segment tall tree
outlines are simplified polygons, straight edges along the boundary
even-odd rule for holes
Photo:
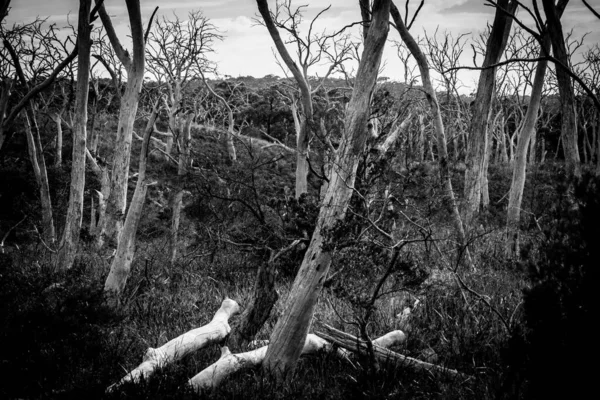
[[[519,247],[519,231],[518,227],[520,220],[520,216],[523,192],[526,178],[527,156],[527,151],[530,141],[534,134],[542,97],[542,93],[547,67],[548,61],[542,58],[537,64],[530,95],[530,99],[524,119],[524,122],[518,137],[517,147],[509,197],[507,216],[507,229],[508,235],[506,249],[507,255],[512,256],[518,255]],[[549,34],[550,19],[547,19],[548,23],[544,24],[543,21],[538,21],[538,26],[543,27],[543,31],[540,34],[540,45],[539,58],[546,57],[549,53],[551,41]],[[560,17],[569,0],[560,0],[557,6],[558,16]]]
[[[63,234],[61,238],[58,256],[58,269],[68,269],[72,267],[76,255],[82,222],[85,179],[86,145],[87,130],[87,112],[89,88],[90,55],[91,41],[91,31],[90,16],[91,0],[81,0],[79,9],[77,42],[78,50],[78,63],[75,108],[75,121],[73,135],[71,178],[69,202]]]
[[[99,221],[100,227],[98,241],[101,246],[105,236],[113,240],[117,240],[123,225],[126,207],[131,147],[133,130],[145,68],[145,41],[139,0],[125,0],[128,12],[133,50],[131,55],[122,45],[114,29],[112,21],[103,4],[99,7],[99,14],[108,37],[117,56],[125,68],[127,75],[127,85],[121,99],[117,131],[114,148],[110,186],[110,192],[103,220]],[[94,0],[98,3],[102,0]]]
[[[371,12],[371,19],[351,98],[345,114],[343,137],[332,165],[329,185],[321,206],[316,226],[308,248],[287,300],[284,313],[278,321],[272,333],[263,367],[280,378],[292,371],[299,357],[307,335],[320,290],[330,267],[332,254],[325,242],[326,232],[344,219],[353,191],[360,155],[363,151],[368,136],[367,123],[369,116],[369,105],[374,88],[389,28],[389,20],[390,0],[374,0]],[[259,6],[266,6],[266,1],[258,1]]]
[[[336,68],[347,59],[348,48],[346,40],[339,40],[338,34],[330,35],[313,35],[314,22],[330,7],[320,11],[310,23],[306,38],[301,37],[298,28],[302,20],[302,8],[307,6],[301,6],[293,11],[291,7],[291,0],[276,3],[276,14],[272,13],[269,9],[267,0],[257,0],[258,9],[280,56],[293,76],[300,90],[300,115],[297,133],[297,153],[295,198],[308,191],[307,181],[309,166],[308,154],[311,135],[317,131],[318,124],[314,122],[314,110],[312,96],[319,90],[323,83]],[[330,62],[327,72],[316,87],[312,88],[309,79],[309,68],[319,62],[324,58],[328,58]],[[286,47],[278,28],[285,30],[290,34],[291,40],[297,47],[297,55],[300,66],[295,62]],[[282,17],[284,22],[279,21],[280,12],[287,14]],[[336,48],[336,43],[343,43],[340,49]],[[331,45],[336,51],[329,51]]]
[[[466,241],[464,228],[456,201],[452,185],[448,162],[448,156],[447,145],[443,121],[441,111],[437,97],[431,81],[428,61],[418,44],[409,31],[411,23],[405,23],[396,6],[392,3],[391,10],[391,14],[401,38],[416,61],[420,71],[423,88],[431,111],[433,124],[437,142],[438,158],[440,180],[444,188],[445,202],[450,213],[454,224],[459,248],[459,255],[464,248],[468,264],[471,264],[470,254],[466,246]],[[415,21],[413,16],[411,21]],[[408,20],[408,14],[405,19]]]
[[[146,176],[146,172],[149,144],[155,121],[160,109],[160,98],[155,103],[147,123],[143,138],[142,146],[139,158],[139,166],[136,187],[134,193],[119,240],[114,258],[111,265],[110,271],[105,282],[104,290],[107,296],[108,303],[112,308],[117,307],[120,303],[120,296],[126,284],[129,274],[135,251],[136,235],[137,229],[142,213],[148,187],[150,183]]]
[[[496,73],[496,67],[492,66],[497,64],[504,51],[511,28],[513,19],[511,17],[517,9],[519,2],[515,0],[498,0],[495,16],[486,46],[486,50],[473,107],[473,112],[470,124],[467,149],[464,192],[465,204],[464,222],[467,226],[471,224],[473,217],[481,206],[483,186],[486,181],[486,163],[488,147],[488,128],[494,93]]]
[[[548,23],[548,31],[554,56],[559,63],[555,65],[559,94],[561,101],[561,133],[566,165],[569,173],[578,176],[580,175],[580,160],[578,146],[578,134],[575,105],[575,98],[573,86],[569,72],[570,66],[569,56],[566,48],[564,36],[558,8],[554,0],[542,0],[543,7],[545,12]]]

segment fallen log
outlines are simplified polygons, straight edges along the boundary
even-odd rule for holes
[[[223,380],[239,370],[253,368],[259,366],[262,362],[266,354],[268,346],[264,346],[254,350],[243,353],[236,354],[232,354],[226,346],[222,347],[220,359],[190,379],[188,383],[194,390],[198,391],[217,388]],[[333,350],[332,344],[314,334],[308,334],[301,355],[311,354],[321,351],[329,352]],[[405,334],[400,331],[393,331],[372,342],[376,345],[383,348],[397,345],[406,340]],[[344,358],[348,355],[343,352],[337,353]],[[263,343],[268,343],[268,341],[259,341]]]
[[[396,362],[397,364],[418,370],[433,371],[452,376],[463,378],[472,378],[469,376],[461,373],[455,370],[426,362],[394,352],[374,342],[373,343],[373,351],[376,359],[383,362],[388,361]],[[368,352],[368,347],[367,342],[349,334],[336,329],[324,323],[323,328],[324,332],[314,332],[317,336],[352,352]]]
[[[230,333],[231,329],[228,322],[229,318],[238,313],[239,309],[238,303],[226,297],[210,322],[202,327],[191,330],[171,340],[159,348],[148,348],[143,358],[143,362],[137,367],[125,376],[118,382],[108,387],[106,391],[111,391],[116,387],[126,382],[138,382],[142,377],[147,378],[151,375],[158,369],[206,346],[213,343],[217,343],[223,340]]]

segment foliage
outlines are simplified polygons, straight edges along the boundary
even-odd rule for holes
[[[529,398],[554,397],[585,397],[594,384],[593,372],[588,362],[597,347],[593,322],[599,311],[595,294],[599,277],[597,265],[600,255],[597,240],[600,234],[600,187],[598,178],[588,175],[574,185],[565,180],[558,191],[558,201],[551,211],[552,221],[545,230],[545,239],[541,245],[539,259],[531,265],[530,280],[533,287],[526,291],[524,327],[513,339],[511,353],[515,377],[521,381],[523,387],[519,388]]]

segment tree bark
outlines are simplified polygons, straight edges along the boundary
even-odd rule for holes
[[[118,382],[110,386],[106,391],[111,391],[118,386],[126,382],[137,382],[142,378],[147,378],[153,374],[156,370],[169,364],[213,343],[217,343],[223,341],[231,331],[229,324],[229,318],[235,315],[239,312],[239,305],[232,299],[226,298],[209,323],[199,328],[194,329],[171,340],[159,348],[148,348],[141,364],[129,373]]]
[[[123,226],[123,222],[126,206],[133,127],[137,111],[140,93],[142,85],[145,66],[145,48],[144,37],[139,0],[126,0],[133,45],[133,57],[123,48],[117,37],[109,17],[103,5],[99,8],[99,14],[115,52],[125,67],[128,79],[125,91],[121,99],[117,132],[115,142],[112,166],[110,196],[107,200],[107,206],[104,220],[100,222],[101,229],[98,239],[98,245],[102,246],[105,237],[113,241],[117,240]]]
[[[173,213],[172,214],[171,232],[170,239],[170,259],[171,265],[174,263],[177,256],[177,247],[181,212],[183,205],[183,196],[185,185],[185,181],[187,174],[190,161],[191,135],[191,125],[194,118],[194,114],[189,114],[181,131],[182,142],[181,145],[181,151],[178,162],[178,173],[176,187],[176,192],[173,199],[172,206]]]
[[[561,129],[561,133],[566,164],[568,173],[575,176],[581,175],[577,128],[574,91],[570,75],[565,68],[570,68],[569,56],[566,48],[564,36],[560,19],[561,14],[554,0],[542,0],[544,9],[548,23],[548,31],[552,45],[552,49],[555,57],[562,65],[555,65],[557,80],[561,102],[561,112],[562,116]],[[563,0],[565,7],[569,0]]]
[[[79,48],[78,53],[78,63],[74,129],[73,134],[71,181],[68,210],[57,259],[57,268],[62,269],[70,269],[74,262],[77,251],[82,223],[85,180],[87,111],[89,90],[90,53],[91,43],[90,35],[91,31],[90,18],[91,0],[81,0],[79,11],[77,44]]]
[[[313,125],[313,108],[311,90],[310,85],[307,78],[293,60],[288,52],[276,26],[271,16],[267,0],[257,0],[258,8],[271,37],[281,57],[288,68],[291,72],[300,88],[301,106],[303,115],[301,117],[300,130],[297,130],[297,154],[296,177],[296,188],[295,197],[298,198],[308,190],[307,179],[309,170],[308,155],[308,147]]]
[[[62,164],[62,155],[63,139],[62,120],[62,116],[58,113],[54,116],[54,120],[56,125],[57,132],[55,148],[55,159],[54,166],[59,168]]]
[[[146,173],[147,159],[150,137],[153,131],[154,122],[158,114],[160,101],[156,101],[146,127],[139,159],[139,163],[138,178],[133,196],[122,231],[120,235],[115,256],[112,262],[110,271],[105,284],[104,290],[107,296],[108,304],[113,307],[118,307],[120,296],[126,284],[129,274],[135,251],[135,244],[137,228],[141,217],[146,195],[148,183],[146,179]]]
[[[374,89],[383,51],[389,28],[390,0],[374,0],[371,23],[359,66],[351,99],[346,112],[343,137],[330,173],[330,183],[318,216],[317,225],[299,271],[289,295],[284,313],[275,326],[263,365],[265,369],[275,374],[278,379],[282,379],[285,374],[292,372],[299,357],[309,328],[317,298],[330,266],[331,260],[331,250],[324,246],[325,239],[323,235],[339,221],[343,220],[352,194],[360,155],[364,149],[367,137],[367,124],[370,100]]]
[[[456,201],[452,185],[448,162],[448,155],[447,146],[441,112],[435,91],[432,84],[430,76],[428,63],[426,58],[419,46],[406,27],[396,6],[392,2],[391,14],[401,37],[417,63],[419,68],[424,91],[431,110],[432,120],[437,141],[437,147],[440,181],[444,185],[445,203],[448,210],[452,217],[458,244],[458,255],[464,250],[468,265],[472,265],[470,254],[466,246],[466,241],[464,228]]]
[[[470,226],[474,217],[481,205],[483,186],[485,182],[484,176],[486,155],[488,147],[488,128],[495,86],[496,68],[487,68],[497,63],[504,51],[511,28],[513,20],[505,11],[513,15],[519,3],[514,0],[499,0],[494,20],[486,46],[486,54],[482,67],[487,69],[481,71],[475,100],[472,118],[470,124],[466,160],[464,195],[465,200],[464,221],[466,226]]]
[[[42,217],[42,236],[47,244],[54,245],[56,241],[56,236],[53,218],[53,211],[46,166],[41,143],[38,126],[35,118],[35,114],[32,110],[30,118],[25,111],[24,115],[26,120],[25,131],[28,147],[29,156],[34,172],[35,179],[38,186],[40,197]],[[35,128],[35,136],[32,129],[32,122]]]
[[[234,373],[241,370],[259,366],[263,361],[267,352],[267,346],[262,347],[245,353],[233,354],[230,352],[228,347],[222,347],[221,352],[221,356],[218,361],[209,366],[189,380],[188,383],[195,391],[214,389],[218,387],[224,380]],[[330,343],[314,334],[308,334],[302,348],[301,355],[313,354],[320,351],[331,352],[334,348]],[[386,348],[401,344],[405,339],[404,333],[400,331],[393,331],[373,341],[373,345]],[[346,359],[347,353],[342,349],[337,349],[338,354]]]
[[[535,132],[536,124],[541,103],[544,82],[548,61],[542,60],[537,63],[530,96],[530,100],[521,130],[518,136],[517,147],[510,190],[507,217],[507,230],[506,253],[508,257],[517,257],[519,253],[519,232],[520,214],[524,187],[526,179],[527,153],[531,138],[535,136]],[[540,47],[539,58],[543,57],[547,55],[546,51],[550,48],[550,35],[544,33]],[[559,19],[562,14],[567,3],[566,1],[561,1],[557,7]],[[546,25],[550,24],[549,18]]]

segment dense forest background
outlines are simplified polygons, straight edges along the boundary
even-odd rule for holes
[[[0,289],[2,398],[505,398],[578,397],[588,393],[594,381],[587,361],[598,353],[591,323],[599,311],[592,295],[598,281],[600,222],[600,46],[562,30],[560,15],[569,12],[569,1],[535,0],[531,9],[513,0],[486,1],[497,11],[486,32],[470,37],[441,32],[419,37],[409,29],[422,6],[399,10],[390,0],[358,1],[363,19],[353,28],[321,33],[306,25],[304,7],[290,1],[257,1],[257,22],[272,36],[275,55],[286,76],[221,76],[210,55],[223,34],[199,10],[171,19],[142,15],[139,0],[126,0],[131,32],[131,49],[124,48],[101,1],[81,0],[77,26],[59,27],[40,17],[29,23],[6,24],[10,1],[0,1]],[[394,46],[404,66],[402,80],[379,76],[382,46]],[[456,73],[463,67],[480,71],[478,87],[466,95]],[[464,67],[458,62],[464,52],[474,52],[475,66]],[[312,72],[316,65],[329,66],[324,76]],[[527,12],[533,24],[519,19]]]

